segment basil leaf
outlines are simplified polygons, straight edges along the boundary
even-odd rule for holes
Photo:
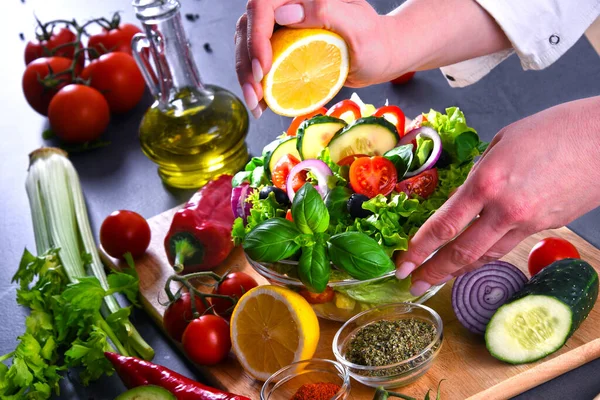
[[[298,229],[303,233],[310,233],[325,232],[329,225],[330,218],[326,206],[317,190],[311,184],[306,183],[298,191],[295,196],[293,201],[291,210],[293,219]]]
[[[246,164],[245,169],[245,171],[252,171],[258,167],[260,166],[264,166],[264,157],[254,157]]]
[[[261,262],[274,262],[289,258],[297,252],[300,247],[295,240],[300,233],[293,223],[283,218],[276,217],[263,222],[258,225],[245,236],[243,243],[243,249],[251,259]]]
[[[241,185],[242,183],[246,182],[250,182],[250,178],[252,175],[252,171],[240,171],[234,175],[232,181],[232,187],[236,187]]]
[[[462,133],[456,137],[455,142],[457,157],[460,164],[466,161],[472,160],[474,156],[479,154],[478,148],[479,144],[479,137],[475,132],[467,131]]]
[[[302,253],[298,265],[298,275],[303,284],[312,292],[320,293],[325,290],[330,277],[331,271],[330,262],[327,254],[325,244],[316,244],[312,246],[302,248]]]
[[[270,183],[266,175],[264,168],[264,166],[257,166],[251,173],[250,186],[256,188],[262,185],[266,185]]]
[[[325,197],[325,204],[329,214],[331,220],[335,223],[343,219],[349,214],[348,212],[347,203],[349,199],[351,194],[351,190],[345,187],[337,186],[332,189]]]
[[[332,236],[329,240],[328,247],[328,253],[330,258],[334,265],[346,272],[355,279],[364,280],[378,277],[386,273],[394,270],[394,264],[375,240],[362,233],[350,231]]]
[[[413,144],[407,144],[395,148],[385,153],[384,157],[388,159],[393,163],[397,170],[398,180],[401,180],[409,169],[412,163],[413,159]]]

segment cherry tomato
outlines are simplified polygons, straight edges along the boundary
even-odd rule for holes
[[[293,222],[293,218],[292,216],[291,209],[288,209],[286,213],[286,217],[285,218],[290,221]]]
[[[102,93],[107,101],[111,112],[116,113],[123,113],[129,111],[137,105],[143,96],[145,88],[145,83],[142,75],[138,68],[136,63],[132,56],[121,52],[116,52],[103,55],[98,59],[91,62],[82,72],[81,77],[86,80],[90,80],[90,85]]]
[[[184,331],[193,319],[193,315],[191,305],[191,296],[188,292],[180,294],[182,295],[175,301],[169,304],[165,311],[163,318],[163,325],[170,337],[179,342],[181,342]],[[202,314],[207,310],[200,298],[194,295],[196,309],[199,314]]]
[[[342,166],[350,166],[356,159],[364,157],[369,157],[369,155],[363,154],[354,154],[356,155],[352,155],[345,157],[336,163],[339,165]]]
[[[380,156],[366,157],[356,159],[350,166],[350,185],[355,192],[365,195],[370,198],[372,198],[379,194],[388,195],[393,191],[397,181],[397,172],[395,167],[391,161],[384,157]]]
[[[76,84],[71,84],[61,89],[52,99],[48,108],[48,118],[53,132],[63,141],[69,143],[84,143],[97,139],[105,130],[108,125],[110,118],[110,113],[108,104],[100,92],[93,88],[84,85]]]
[[[411,80],[414,77],[415,73],[414,71],[410,71],[412,72],[408,72],[392,80],[391,83],[394,84],[400,85],[401,84],[405,84]]]
[[[326,115],[338,118],[342,118],[343,114],[350,113],[353,115],[353,120],[357,120],[357,119],[361,118],[361,112],[360,108],[354,101],[347,99],[348,100],[343,100],[337,103],[328,110]]]
[[[383,117],[393,124],[394,124],[400,137],[403,137],[405,133],[405,116],[402,110],[396,106],[393,105],[389,106],[384,106],[377,109],[373,115],[377,117]]]
[[[192,361],[201,365],[214,365],[224,360],[227,356],[231,348],[230,329],[229,325],[226,320],[218,316],[212,315],[204,315],[191,321],[183,333],[182,342],[184,350],[187,355]]]
[[[224,295],[233,297],[238,301],[242,296],[242,295],[259,284],[248,274],[241,272],[234,272],[226,275],[226,276],[213,291],[214,294]],[[227,299],[223,298],[217,298],[211,297],[210,302],[215,312],[221,316],[229,316],[233,310],[234,303]]]
[[[119,25],[119,27],[108,30],[105,29],[100,33],[90,36],[88,43],[88,47],[96,50],[96,52],[90,52],[90,59],[94,59],[103,54],[113,52],[123,52],[132,55],[131,42],[133,36],[138,33],[141,33],[141,29],[135,25],[127,23]]]
[[[285,191],[287,190],[287,180],[290,172],[292,168],[301,162],[298,159],[292,155],[289,154],[284,156],[279,159],[271,173],[271,177],[274,185],[275,186]]]
[[[112,212],[103,222],[100,229],[100,242],[106,252],[111,256],[117,258],[122,258],[125,253],[130,252],[135,259],[144,254],[149,245],[151,237],[151,233],[150,228],[146,220],[140,215],[132,211],[124,210]]]
[[[327,109],[323,107],[321,107],[321,108],[313,112],[300,116],[294,118],[288,128],[287,133],[288,136],[296,136],[298,128],[302,122],[316,115],[320,114],[324,115],[327,113]]]
[[[436,168],[432,168],[421,173],[413,177],[405,179],[397,183],[396,188],[396,192],[404,192],[410,197],[415,194],[425,199],[429,197],[436,189],[438,182],[438,174]]]
[[[78,38],[72,31],[65,27],[56,29],[49,33],[49,37],[43,38],[39,38],[42,40],[33,40],[28,42],[25,48],[24,56],[26,65],[39,58],[54,56],[64,57],[69,59],[73,59],[75,50],[74,44]],[[85,57],[83,53],[82,52],[77,60],[81,67],[85,61]],[[53,50],[60,46],[60,48],[53,52]],[[73,45],[66,45],[69,43],[73,43]]]
[[[314,293],[304,289],[298,293],[305,298],[309,304],[321,304],[329,302],[333,300],[334,296],[334,292],[331,287],[327,286],[325,290],[321,293]]]
[[[39,58],[28,64],[22,79],[22,89],[25,97],[30,106],[37,112],[45,116],[48,114],[48,107],[52,99],[61,88],[71,83],[71,73],[68,71],[71,66],[72,60],[64,57],[51,57],[47,58]]]
[[[542,240],[533,247],[528,258],[528,268],[531,276],[533,276],[549,265],[556,261],[568,258],[574,258],[579,259],[580,255],[576,247],[565,239],[554,237],[550,237]]]

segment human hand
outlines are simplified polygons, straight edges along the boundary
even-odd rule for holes
[[[600,103],[600,96],[559,105],[509,125],[497,134],[482,157],[475,165],[466,181],[446,203],[421,227],[409,243],[409,249],[396,258],[397,276],[402,279],[412,273],[412,295],[419,296],[434,284],[442,283],[503,256],[529,235],[545,229],[561,227],[600,205]],[[441,246],[443,246],[431,259],[423,263],[426,258]]]
[[[264,75],[270,70],[272,63],[272,51],[270,41],[275,23],[296,28],[322,28],[336,32],[343,37],[349,47],[351,64],[346,86],[357,87],[388,81],[398,76],[401,71],[390,68],[390,54],[393,48],[390,38],[395,24],[388,24],[386,17],[380,15],[364,0],[294,0],[292,4],[291,0],[249,0],[247,4],[247,12],[238,19],[235,37],[236,49],[236,70],[247,106],[257,119],[266,107],[263,99],[263,91],[260,83]]]

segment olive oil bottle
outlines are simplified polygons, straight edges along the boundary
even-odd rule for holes
[[[140,124],[139,136],[143,153],[158,165],[158,173],[166,185],[179,188],[198,188],[217,175],[237,172],[247,160],[248,156],[245,140],[248,129],[248,114],[243,104],[234,94],[223,88],[212,85],[203,85],[189,49],[182,23],[179,3],[175,0],[135,0],[133,4],[138,18],[142,23],[146,34],[137,34],[132,41],[134,57],[156,101],[147,111]]]

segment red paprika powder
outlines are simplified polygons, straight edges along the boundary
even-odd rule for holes
[[[302,385],[297,391],[291,399],[292,400],[329,400],[335,396],[342,387],[338,385],[333,383],[319,382],[317,383],[311,383]]]

